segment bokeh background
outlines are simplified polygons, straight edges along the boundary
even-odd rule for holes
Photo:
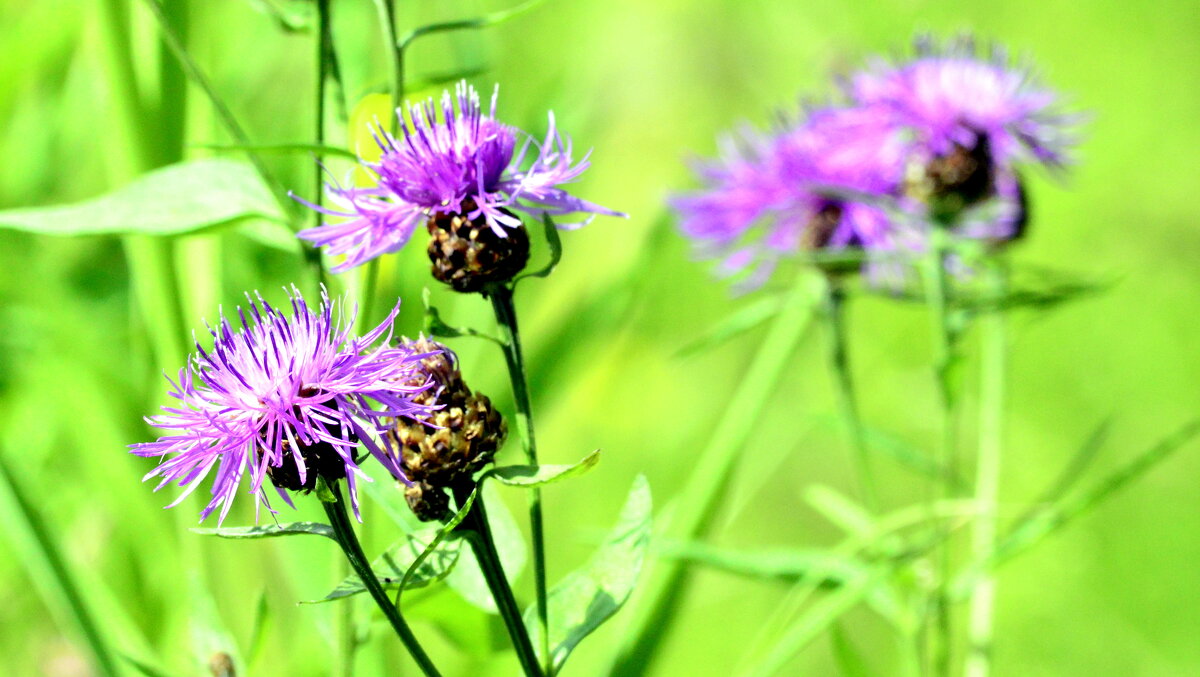
[[[1074,449],[1103,420],[1112,419],[1112,435],[1091,473],[1099,476],[1196,414],[1200,379],[1200,204],[1196,198],[1200,105],[1200,5],[1191,0],[1132,3],[1067,1],[806,3],[774,0],[555,0],[493,29],[429,38],[410,52],[409,79],[466,68],[483,91],[501,82],[500,114],[538,135],[549,107],[580,146],[596,148],[579,195],[631,213],[565,235],[565,259],[551,279],[525,284],[518,293],[544,460],[565,463],[601,447],[604,460],[590,476],[546,489],[552,581],[583,562],[613,519],[635,474],[648,475],[659,510],[668,504],[728,400],[762,334],[755,330],[708,351],[680,358],[681,347],[754,298],[733,296],[691,255],[662,206],[669,191],[691,185],[684,158],[714,152],[716,134],[742,120],[761,123],[802,96],[828,96],[830,78],[876,53],[902,51],[916,32],[972,32],[1030,58],[1071,108],[1091,113],[1075,167],[1065,176],[1031,175],[1032,229],[1014,259],[1116,282],[1108,292],[1041,315],[1017,313],[1001,513],[1014,516],[1049,484]],[[294,604],[322,596],[341,576],[329,545],[304,541],[211,542],[188,532],[200,503],[163,511],[171,497],[139,482],[149,463],[126,454],[125,445],[151,435],[140,419],[165,399],[161,372],[179,364],[157,364],[131,293],[124,246],[117,237],[51,238],[0,230],[0,453],[25,488],[113,633],[133,655],[152,656],[175,675],[202,674],[207,652],[229,640],[246,652],[260,604],[267,607],[266,641],[249,674],[317,676],[331,671],[333,607]],[[1180,675],[1200,672],[1200,491],[1200,449],[1193,445],[1093,513],[1001,571],[995,659],[997,675]],[[0,0],[0,208],[62,203],[97,195],[128,180],[135,167],[119,127],[100,0]],[[839,532],[804,504],[802,491],[817,482],[851,491],[847,441],[836,424],[823,337],[816,331],[801,349],[739,469],[713,541],[731,547],[829,545]],[[188,2],[190,47],[257,142],[286,143],[312,139],[313,37],[283,32],[250,1]],[[917,307],[862,294],[853,300],[851,349],[866,418],[874,425],[914,444],[931,444],[937,425],[926,318]],[[22,530],[0,528],[0,661],[8,674],[89,675],[85,650]],[[667,641],[656,675],[727,675],[783,592],[779,586],[703,572]],[[293,251],[266,246],[233,228],[176,242],[188,323],[197,328],[255,288],[278,300],[283,285],[305,279]],[[488,648],[503,644],[503,630],[448,593],[437,593],[414,606],[414,623],[453,674],[488,674]],[[387,68],[369,2],[334,0],[336,35],[350,107],[386,86]],[[406,299],[399,328],[417,331],[427,264],[415,246],[385,265],[383,291]],[[501,356],[485,342],[456,340],[468,379],[511,412]],[[183,109],[159,111],[183,122],[188,158],[212,154],[205,144],[227,142],[204,99],[192,90]],[[408,0],[399,3],[406,27],[501,8],[501,2]],[[881,674],[889,674],[891,640],[878,618],[857,610],[845,626]],[[132,11],[139,83],[153,98],[159,70],[152,21],[137,2]],[[575,654],[566,674],[598,674],[626,619],[622,613]],[[433,300],[453,324],[492,327],[485,303],[434,289]],[[886,465],[885,499],[896,507],[920,499],[920,482],[901,466]],[[310,157],[273,154],[271,163],[300,194],[313,195]],[[358,674],[396,674],[397,649],[384,639],[363,649]],[[823,639],[795,660],[788,674],[832,674],[830,647]],[[332,141],[353,146],[362,134],[331,126]],[[250,524],[254,516],[246,500],[226,524]],[[16,523],[8,494],[0,503],[0,526]],[[387,528],[367,529],[372,549],[387,544]],[[380,107],[378,101],[358,107],[358,121]],[[503,494],[516,510],[525,497]]]

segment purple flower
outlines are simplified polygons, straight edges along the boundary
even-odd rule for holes
[[[720,159],[696,164],[695,170],[705,185],[700,190],[675,198],[671,203],[681,217],[680,229],[694,241],[703,256],[721,258],[719,269],[723,274],[746,273],[742,286],[761,285],[781,258],[799,254],[802,250],[858,248],[871,252],[891,250],[899,243],[890,217],[870,199],[895,194],[903,175],[905,146],[890,119],[869,109],[829,107],[808,111],[800,120],[785,124],[770,135],[744,128],[739,136],[722,139]]]
[[[216,328],[209,327],[215,343],[209,352],[200,346],[172,384],[171,396],[180,402],[146,421],[169,433],[152,442],[131,445],[132,454],[165,459],[143,478],[161,477],[156,490],[174,482],[185,490],[170,508],[191,493],[215,469],[210,500],[201,513],[201,522],[220,506],[219,524],[226,516],[245,474],[249,476],[249,493],[271,510],[264,484],[269,479],[284,502],[292,504],[285,490],[313,490],[318,475],[332,482],[345,477],[357,515],[356,479],[362,474],[354,453],[359,441],[396,477],[404,478],[390,443],[376,444],[396,416],[424,416],[429,409],[412,401],[427,385],[410,385],[424,356],[407,349],[388,347],[391,326],[400,305],[377,327],[361,338],[350,335],[353,319],[346,321],[323,292],[320,309],[311,310],[296,289],[290,290],[291,317],[261,299],[249,299],[248,312],[238,307],[241,326],[235,328],[223,314]],[[369,347],[387,332],[381,347]]]
[[[559,186],[575,180],[589,167],[588,155],[573,163],[571,140],[558,132],[552,112],[545,140],[539,144],[530,136],[495,119],[496,93],[489,111],[483,112],[477,91],[460,81],[452,98],[448,91],[442,96],[440,122],[433,99],[410,108],[407,122],[402,111],[397,110],[403,132],[399,139],[380,127],[374,130],[375,140],[383,152],[379,162],[361,162],[376,178],[376,186],[363,188],[327,185],[332,210],[301,202],[330,216],[345,217],[346,221],[300,231],[299,236],[327,249],[328,253],[347,257],[331,270],[342,272],[383,254],[395,252],[405,245],[417,227],[436,214],[461,214],[474,221],[480,218],[500,237],[506,237],[506,229],[522,225],[514,210],[536,217],[580,213],[624,215],[572,196]],[[533,158],[528,167],[522,170],[526,157]]]
[[[1075,140],[1069,129],[1078,118],[1056,112],[1057,95],[1038,84],[1027,67],[1011,66],[1004,50],[993,47],[986,56],[980,56],[973,41],[965,37],[940,48],[927,39],[917,40],[917,58],[896,65],[879,59],[844,83],[846,91],[855,103],[907,130],[907,195],[928,203],[951,194],[966,206],[994,200],[1005,204],[987,206],[996,213],[984,224],[976,214],[971,228],[960,228],[960,234],[978,237],[1011,238],[1018,234],[1024,223],[1023,194],[1016,171],[1018,163],[1031,162],[1057,168],[1067,162],[1067,149]]]

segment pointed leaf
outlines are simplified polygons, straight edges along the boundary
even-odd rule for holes
[[[562,244],[557,228],[548,214],[543,214],[544,234],[549,248],[550,258],[547,264],[542,268],[536,271],[522,274],[514,280],[514,284],[525,278],[532,277],[546,278],[555,269],[561,260],[562,254]]]
[[[405,589],[421,588],[443,579],[454,567],[460,555],[462,540],[456,538],[444,540],[432,546],[439,529],[427,529],[407,534],[371,563],[372,569],[384,589],[398,589],[402,583]],[[340,583],[322,599],[305,602],[311,604],[342,599],[367,591],[361,580],[356,574],[351,574]],[[417,559],[425,555],[418,564]]]
[[[467,336],[486,339],[502,346],[501,340],[485,333],[471,328],[450,326],[443,321],[437,308],[430,304],[430,291],[426,286],[422,293],[422,300],[425,310],[424,331],[433,337],[442,338],[454,338]]]
[[[684,357],[717,347],[729,340],[754,329],[782,311],[783,299],[780,295],[764,295],[722,319],[698,337],[686,344],[675,353],[676,357]]]
[[[631,593],[642,568],[651,536],[651,494],[645,477],[639,474],[633,485],[615,526],[604,543],[583,568],[569,574],[548,593],[549,628],[552,662],[556,672],[560,668],[576,645],[619,610]],[[535,608],[529,608],[525,614],[525,621],[537,646],[538,626]]]
[[[285,220],[266,186],[248,163],[227,158],[207,158],[175,164],[153,171],[110,193],[74,204],[0,211],[0,228],[10,228],[38,234],[66,236],[132,234],[167,236],[195,233],[249,219]]]
[[[250,539],[267,538],[291,535],[304,534],[323,536],[332,540],[337,541],[332,527],[326,524],[317,522],[296,522],[273,525],[264,525],[245,527],[194,528],[190,530],[194,533],[205,535],[213,535],[221,538],[232,539]]]
[[[516,465],[497,467],[488,472],[488,476],[493,478],[505,485],[525,488],[540,487],[583,474],[590,470],[600,461],[600,450],[595,450],[576,464],[566,465]]]
[[[700,543],[679,543],[666,545],[659,555],[710,567],[733,575],[793,583],[806,579],[814,572],[820,572],[822,580],[818,584],[823,588],[835,588],[852,578],[862,575],[865,571],[864,564],[852,558],[824,550],[808,549],[757,549],[753,550],[726,548]]]

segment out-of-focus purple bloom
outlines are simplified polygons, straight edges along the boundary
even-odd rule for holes
[[[361,162],[376,177],[376,185],[366,188],[326,186],[332,208],[322,208],[302,200],[309,208],[349,220],[300,231],[299,236],[327,249],[327,253],[347,257],[331,270],[340,273],[383,254],[395,252],[405,245],[415,230],[435,214],[462,214],[474,221],[482,216],[499,237],[506,237],[506,228],[516,228],[521,222],[512,211],[520,211],[535,217],[583,213],[624,216],[616,212],[573,196],[559,187],[578,178],[589,167],[588,154],[575,163],[570,139],[559,132],[551,112],[546,138],[539,144],[530,136],[495,119],[496,93],[487,112],[482,109],[477,91],[460,81],[453,97],[446,91],[441,100],[441,120],[433,100],[411,106],[406,117],[398,110],[403,134],[398,139],[380,126],[374,130],[375,140],[383,152],[379,162]],[[528,167],[522,168],[527,157],[533,158]]]
[[[201,513],[201,522],[219,507],[219,522],[225,518],[244,476],[249,474],[249,493],[271,510],[263,484],[269,480],[285,503],[292,504],[284,489],[312,490],[319,475],[331,481],[345,477],[357,515],[356,481],[361,472],[353,452],[360,441],[396,477],[404,478],[390,443],[378,444],[395,417],[424,417],[429,409],[412,401],[427,385],[411,385],[424,356],[405,348],[389,347],[391,326],[400,305],[377,327],[360,338],[351,334],[352,319],[346,321],[323,292],[321,307],[313,311],[293,287],[290,316],[258,297],[236,312],[242,326],[236,327],[223,315],[211,333],[215,344],[208,352],[200,346],[172,384],[171,396],[180,402],[146,421],[169,433],[152,442],[130,445],[134,455],[165,458],[143,478],[161,477],[157,490],[172,483],[184,488],[174,507],[214,471],[210,500]],[[379,348],[370,346],[386,334]]]
[[[1006,165],[1025,158],[1057,166],[1066,161],[1066,147],[1074,141],[1068,131],[1073,118],[1055,111],[1058,95],[1037,83],[1029,68],[1011,66],[1006,51],[996,46],[984,58],[980,56],[973,40],[962,38],[940,49],[925,37],[917,41],[917,58],[896,65],[877,59],[866,69],[850,78],[847,84],[849,95],[860,105],[881,107],[896,117],[896,122],[916,131],[918,142],[932,154],[945,155],[958,146],[973,148],[981,136],[987,137],[990,153],[997,164]]]
[[[1070,129],[1078,117],[1057,112],[1058,95],[1038,84],[1028,67],[1012,66],[1005,51],[995,47],[983,56],[969,38],[958,39],[940,47],[924,37],[917,42],[917,58],[898,64],[878,60],[845,82],[846,91],[856,104],[890,118],[891,123],[907,130],[908,193],[924,199],[953,193],[968,205],[994,198],[1008,204],[997,207],[1003,214],[992,219],[991,226],[973,236],[1009,239],[1018,233],[1024,222],[1023,197],[1015,168],[1023,161],[1058,167],[1066,163],[1068,147],[1076,141]]]
[[[720,271],[730,275],[750,268],[742,286],[755,286],[767,278],[779,260],[805,250],[855,248],[871,251],[891,250],[897,243],[892,222],[871,199],[895,194],[903,175],[905,146],[890,118],[869,109],[829,107],[809,111],[800,119],[765,135],[749,129],[722,140],[719,160],[697,163],[695,170],[705,185],[702,189],[675,198],[671,203],[681,217],[680,227],[704,256],[721,258]]]

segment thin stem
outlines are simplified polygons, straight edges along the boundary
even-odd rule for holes
[[[956,354],[956,332],[952,326],[949,312],[950,290],[946,261],[948,254],[949,224],[936,224],[931,233],[930,251],[925,268],[927,297],[930,308],[935,352],[935,380],[937,384],[940,408],[940,462],[949,477],[958,477],[955,426],[956,403],[954,377]],[[949,540],[943,538],[938,564],[937,589],[931,601],[931,612],[936,628],[936,650],[929,654],[937,674],[949,675],[953,646],[953,624],[947,592],[951,563],[951,550]],[[934,480],[928,501],[950,498],[952,490],[946,483]]]
[[[710,529],[725,492],[735,474],[736,462],[758,425],[760,416],[808,327],[820,292],[816,287],[817,279],[804,274],[790,293],[748,369],[742,376],[725,412],[687,479],[684,487],[676,501],[675,512],[664,534],[666,538],[686,542],[704,538]],[[660,571],[644,588],[642,601],[630,626],[628,643],[618,658],[612,674],[626,676],[647,674],[650,670],[671,619],[679,607],[689,582],[690,570],[682,561],[659,561]]]
[[[515,651],[525,673],[529,677],[541,677],[543,673],[539,663],[537,653],[531,641],[498,554],[487,517],[482,494],[473,501],[466,516],[456,529],[468,538],[513,644]],[[461,484],[454,487],[455,497],[461,507],[475,488],[471,484]]]
[[[6,529],[25,538],[31,547],[21,548],[32,576],[45,575],[61,603],[69,610],[91,653],[97,674],[112,677],[124,674],[117,659],[117,652],[110,644],[107,636],[87,600],[66,559],[57,544],[41,515],[37,512],[28,492],[21,486],[4,459],[4,454],[0,451],[0,498],[11,502],[14,509],[8,512],[15,518],[15,523],[6,524]]]
[[[831,338],[831,366],[836,384],[839,409],[852,440],[854,451],[854,464],[863,498],[868,508],[873,512],[878,512],[879,506],[878,492],[871,465],[871,456],[859,411],[847,350],[848,336],[846,329],[846,294],[841,281],[834,277],[828,279],[827,304],[827,316]]]
[[[427,677],[440,677],[440,674],[404,620],[396,606],[392,603],[376,577],[361,547],[346,509],[340,486],[336,482],[328,486],[337,500],[333,502],[322,502],[338,542],[342,548],[351,567],[358,576],[371,597],[383,612],[407,650]]]
[[[512,387],[517,418],[517,428],[523,442],[527,463],[536,466],[538,461],[531,406],[515,307],[511,288],[505,285],[493,285],[487,290],[501,334],[503,349]],[[544,526],[540,488],[535,487],[529,491],[530,499],[529,515],[535,577],[536,607],[542,655],[546,674],[552,674],[552,658],[550,653],[549,636],[547,583]]]
[[[397,41],[398,16],[394,0],[374,0],[375,5],[384,45],[388,47],[392,58],[390,64],[392,80],[392,116],[389,129],[394,134],[398,133],[400,123],[398,113],[403,101],[404,91],[404,51],[407,46]]]
[[[998,309],[981,319],[982,356],[980,382],[980,435],[974,496],[981,507],[981,514],[975,524],[972,536],[972,557],[985,559],[995,548],[997,536],[997,512],[1000,468],[1003,449],[1003,431],[1007,361],[1006,313]],[[968,610],[968,650],[965,667],[965,677],[988,677],[991,667],[993,620],[996,581],[993,572],[987,571],[972,589]],[[1007,272],[1003,259],[997,259],[987,271],[993,292],[1000,298],[1007,292]]]

